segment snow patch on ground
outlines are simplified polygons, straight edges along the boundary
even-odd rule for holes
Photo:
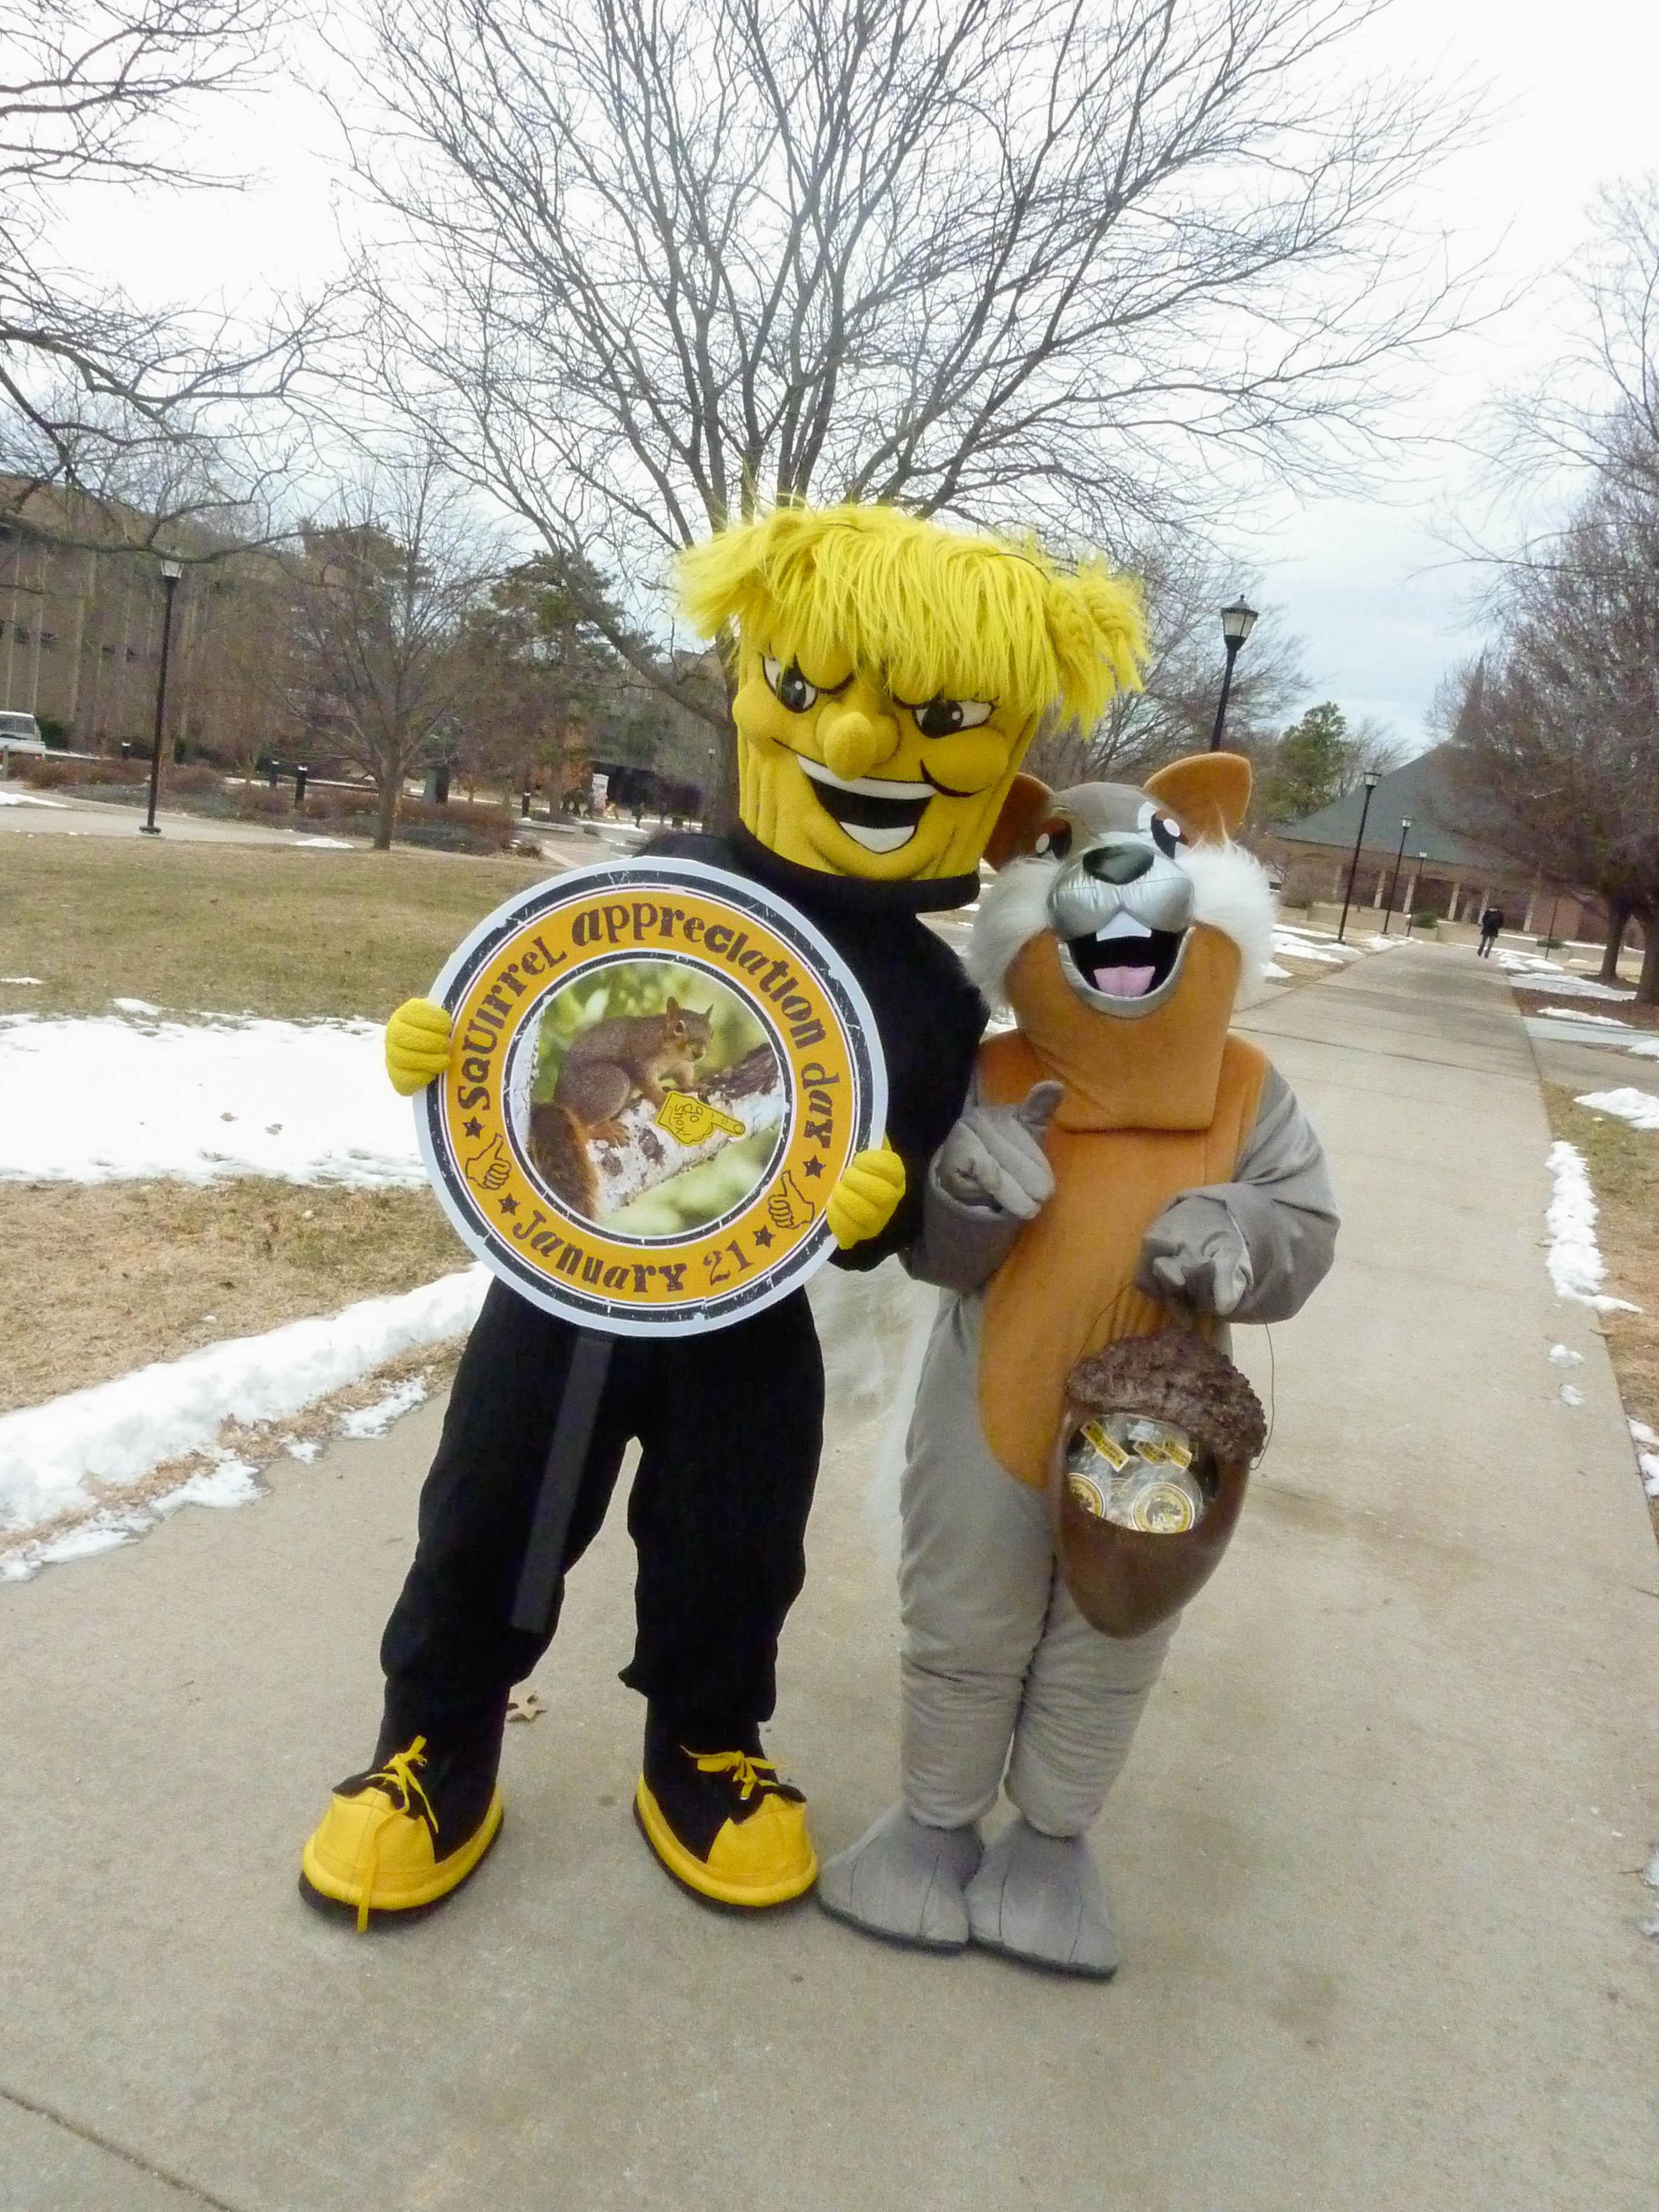
[[[1626,1048],[1634,1056],[1659,1059],[1659,1036],[1654,1036],[1630,1045]]]
[[[1575,1102],[1597,1112],[1604,1113],[1623,1120],[1641,1131],[1659,1130],[1659,1096],[1629,1085],[1579,1096]]]
[[[296,837],[293,842],[296,848],[344,850],[355,850],[350,840],[321,836]]]
[[[1582,1407],[1585,1403],[1584,1394],[1573,1384],[1563,1383],[1559,1394],[1560,1402],[1567,1407],[1575,1408]]]
[[[334,1316],[303,1320],[256,1336],[211,1344],[175,1362],[155,1364],[117,1380],[0,1417],[0,1533],[22,1533],[62,1514],[96,1505],[98,1486],[133,1484],[167,1462],[214,1450],[222,1423],[276,1420],[355,1381],[399,1354],[465,1334],[476,1316],[489,1278],[483,1266],[472,1266],[409,1293],[360,1301]]]
[[[1547,1006],[1538,1010],[1541,1017],[1570,1021],[1577,1024],[1601,1026],[1614,1029],[1628,1030],[1632,1025],[1620,1018],[1564,1007]]]
[[[1547,1155],[1547,1164],[1554,1183],[1554,1193],[1545,1215],[1549,1238],[1546,1265],[1558,1295],[1602,1312],[1640,1310],[1629,1303],[1602,1293],[1605,1265],[1594,1230],[1598,1213],[1583,1154],[1565,1140],[1556,1140]]]
[[[43,1567],[94,1556],[131,1541],[188,1504],[228,1510],[263,1495],[254,1468],[229,1453],[216,1453],[210,1465],[149,1504],[124,1509],[104,1508],[56,1537],[24,1544],[0,1553],[0,1583],[29,1579]]]
[[[1568,969],[1545,957],[1499,951],[1492,956],[1493,962],[1508,970],[1520,988],[1548,989],[1552,994],[1624,1003],[1634,1001],[1635,989],[1617,988]],[[1528,978],[1541,979],[1528,982]]]
[[[31,794],[0,791],[0,805],[13,806],[32,806],[50,808],[60,811],[68,811],[68,803]]]
[[[1648,1424],[1632,1419],[1627,1424],[1632,1439],[1638,1448],[1637,1455],[1645,1492],[1650,1498],[1659,1498],[1659,1435]]]
[[[1308,932],[1280,922],[1274,925],[1272,950],[1276,954],[1322,964],[1342,965],[1356,955],[1352,948],[1337,946],[1334,939],[1322,933]]]
[[[1269,962],[1263,966],[1261,972],[1264,980],[1292,980],[1291,972],[1275,962]]]
[[[1559,1367],[1570,1367],[1583,1364],[1583,1355],[1561,1344],[1557,1344],[1552,1347],[1547,1356],[1551,1363]]]
[[[385,1080],[380,1026],[363,1020],[303,1023],[220,1016],[191,1024],[152,1018],[159,1011],[143,1000],[116,1000],[115,1006],[141,1019],[0,1016],[0,1180],[82,1181],[169,1177],[205,1183],[237,1173],[371,1188],[418,1185],[422,1179],[411,1111]]]
[[[404,1379],[373,1403],[346,1414],[339,1424],[342,1436],[362,1441],[384,1437],[398,1418],[425,1401],[428,1395],[427,1376],[423,1374]]]
[[[0,975],[0,984],[21,987],[42,988],[42,979],[27,975]]]

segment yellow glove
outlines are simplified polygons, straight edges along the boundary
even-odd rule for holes
[[[385,1034],[386,1066],[392,1086],[402,1096],[411,1097],[447,1070],[452,1030],[451,1018],[443,1007],[430,1000],[416,997],[401,1004],[388,1019]]]
[[[879,1147],[857,1153],[828,1196],[824,1214],[837,1245],[843,1249],[877,1236],[887,1226],[904,1194],[907,1174],[900,1157],[884,1139]]]

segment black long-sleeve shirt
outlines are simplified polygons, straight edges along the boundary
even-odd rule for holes
[[[696,860],[759,881],[799,910],[838,951],[860,984],[874,1015],[888,1078],[887,1139],[904,1163],[907,1191],[884,1232],[833,1256],[843,1267],[861,1272],[910,1247],[921,1234],[927,1166],[963,1109],[987,1017],[986,1006],[951,950],[918,917],[920,908],[964,904],[978,887],[975,878],[884,884],[810,869],[785,860],[739,829],[728,838],[694,832],[667,832],[651,839],[641,854]]]

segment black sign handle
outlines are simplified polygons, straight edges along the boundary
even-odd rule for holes
[[[512,1613],[513,1628],[534,1636],[544,1635],[562,1569],[570,1520],[596,1422],[599,1404],[610,1365],[614,1340],[611,1334],[578,1328],[538,1498]]]

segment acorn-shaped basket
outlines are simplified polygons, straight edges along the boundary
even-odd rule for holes
[[[1124,1640],[1146,1633],[1183,1606],[1212,1575],[1237,1523],[1250,1468],[1265,1443],[1266,1415],[1250,1384],[1231,1360],[1189,1328],[1178,1325],[1151,1336],[1124,1340],[1076,1363],[1067,1379],[1066,1408],[1051,1465],[1050,1486],[1058,1554],[1068,1589],[1088,1622],[1109,1637]]]

